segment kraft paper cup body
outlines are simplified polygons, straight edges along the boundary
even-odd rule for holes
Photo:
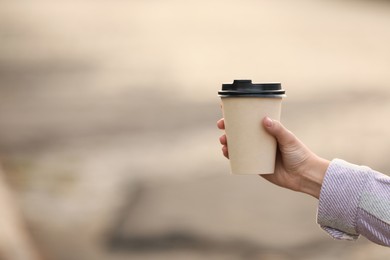
[[[273,119],[280,120],[281,110],[282,98],[254,97],[221,97],[222,103],[223,115],[225,122],[225,130],[228,144],[230,165],[232,174],[270,174],[274,173],[276,156],[277,143],[274,137],[267,133],[262,124],[262,119],[267,116]]]

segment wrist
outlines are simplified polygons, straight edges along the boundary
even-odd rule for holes
[[[320,193],[322,186],[323,180],[330,163],[328,160],[318,157],[314,155],[310,162],[302,173],[301,176],[302,176],[301,185],[300,191],[304,193],[308,194],[318,199],[319,199]]]

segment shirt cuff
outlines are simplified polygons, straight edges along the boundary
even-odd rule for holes
[[[335,159],[330,164],[325,175],[320,194],[317,216],[317,223],[331,236],[336,239],[349,240],[355,240],[360,236],[356,229],[357,217],[358,208],[362,192],[367,180],[367,167],[354,165],[339,159]]]

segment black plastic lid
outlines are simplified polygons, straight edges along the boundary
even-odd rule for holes
[[[234,80],[232,84],[223,84],[222,89],[217,93],[222,97],[245,96],[273,97],[283,97],[285,94],[285,90],[283,90],[280,83],[254,83],[250,80]]]

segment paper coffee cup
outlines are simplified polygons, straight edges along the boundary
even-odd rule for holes
[[[233,84],[222,84],[222,90],[217,93],[221,96],[223,116],[225,121],[225,130],[228,144],[230,165],[232,174],[274,174],[277,144],[274,137],[267,133],[262,124],[262,119],[267,116],[273,119],[280,120],[282,98],[285,97],[285,92],[282,88],[280,83],[257,83],[253,84],[251,80],[234,80]]]

